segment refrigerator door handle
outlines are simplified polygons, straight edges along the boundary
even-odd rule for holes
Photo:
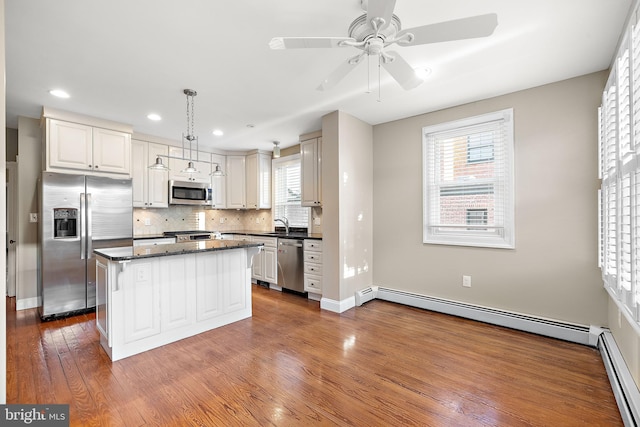
[[[85,193],[81,193],[80,196],[79,222],[80,236],[80,259],[86,259],[86,237],[85,214]]]
[[[86,258],[89,259],[92,257],[92,197],[91,193],[87,193],[86,196],[86,248],[87,246]]]

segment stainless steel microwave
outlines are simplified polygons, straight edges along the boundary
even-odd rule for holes
[[[169,203],[175,205],[211,205],[212,195],[211,183],[181,181],[169,180]]]

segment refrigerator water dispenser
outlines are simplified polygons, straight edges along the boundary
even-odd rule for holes
[[[61,238],[72,238],[78,236],[77,225],[78,209],[72,208],[54,208],[54,238],[58,239]]]

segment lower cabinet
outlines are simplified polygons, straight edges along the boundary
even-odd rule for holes
[[[251,236],[251,242],[262,243],[264,246],[263,251],[254,257],[252,272],[252,278],[277,285],[277,238]]]
[[[322,241],[313,239],[305,239],[303,244],[304,262],[304,291],[315,294],[322,294]]]

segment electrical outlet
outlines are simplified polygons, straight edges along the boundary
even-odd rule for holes
[[[151,221],[150,218],[145,218],[144,222],[145,226],[149,226],[151,225]]]
[[[256,224],[260,224],[260,219],[258,216],[256,219]]]
[[[465,287],[471,287],[471,276],[465,275],[463,275],[462,278],[462,286]]]
[[[224,224],[224,219],[222,216],[219,220],[220,224]]]

